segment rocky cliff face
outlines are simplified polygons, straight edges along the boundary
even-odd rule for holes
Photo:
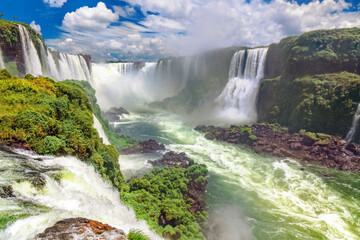
[[[344,136],[350,127],[353,115],[360,100],[359,92],[360,75],[360,28],[355,28],[347,29],[325,30],[309,32],[297,37],[288,37],[275,44],[271,44],[268,51],[265,70],[265,77],[261,83],[258,100],[259,121],[276,122],[287,126],[292,130],[306,129],[312,131],[322,132]]]
[[[184,112],[188,113],[193,111],[204,105],[204,103],[211,102],[217,97],[218,97],[227,84],[229,76],[229,66],[234,53],[242,49],[246,49],[246,47],[229,47],[231,48],[218,49],[190,57],[183,57],[163,59],[158,61],[158,68],[160,67],[164,68],[164,72],[168,71],[172,73],[172,77],[178,78],[175,81],[183,83],[179,87],[181,91],[175,96],[167,98],[161,102],[153,104],[153,106],[161,107],[169,111]]]

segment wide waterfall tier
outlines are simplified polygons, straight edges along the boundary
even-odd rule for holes
[[[231,61],[229,72],[229,80],[226,86],[220,95],[216,100],[219,110],[219,118],[227,119],[235,122],[244,123],[257,122],[256,102],[260,81],[264,75],[264,65],[268,48],[257,48],[255,49],[241,50],[235,53]]]
[[[12,51],[0,51],[0,68],[6,68],[8,62],[13,62],[12,67],[15,64],[20,75],[24,75],[28,73],[37,76],[43,76],[51,78],[58,81],[67,79],[84,80],[91,81],[91,67],[90,60],[81,55],[74,55],[62,53],[52,50],[44,45],[44,43],[40,36],[36,36],[36,34],[31,32],[28,28],[20,24],[18,26],[19,42],[19,49],[12,49]],[[2,48],[11,48],[11,46],[5,46]]]

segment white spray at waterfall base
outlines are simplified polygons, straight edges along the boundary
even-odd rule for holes
[[[229,72],[229,80],[225,88],[216,100],[218,114],[214,117],[228,121],[227,122],[231,121],[233,123],[243,123],[256,122],[257,119],[256,104],[257,95],[260,82],[264,75],[264,65],[268,48],[255,48],[257,49],[241,50],[235,53],[231,61]]]
[[[56,180],[49,174],[42,174],[47,183],[42,191],[33,187],[27,181],[13,184],[12,186],[18,198],[50,208],[49,212],[19,220],[6,228],[0,235],[0,239],[15,240],[32,239],[37,235],[60,220],[72,217],[83,217],[102,222],[123,230],[128,233],[132,229],[137,229],[141,231],[152,239],[162,239],[150,230],[145,221],[137,220],[134,211],[127,207],[121,202],[119,194],[110,184],[106,182],[94,171],[93,167],[86,164],[72,157],[61,157],[59,158],[51,158],[38,163],[45,167],[61,167],[61,180]]]

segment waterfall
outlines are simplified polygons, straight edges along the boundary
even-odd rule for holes
[[[37,76],[42,75],[42,67],[40,59],[37,51],[32,41],[26,28],[20,24],[18,25],[19,29],[20,37],[21,41],[24,60],[26,72]]]
[[[50,76],[56,80],[59,80],[60,78],[60,74],[58,70],[58,68],[55,62],[52,51],[48,48],[47,49],[47,61],[49,66],[50,72]]]
[[[351,143],[358,127],[358,125],[360,118],[360,104],[358,104],[357,109],[354,115],[352,125],[345,139],[348,142],[346,143]]]
[[[50,71],[49,60],[48,62],[47,51],[45,49],[43,42],[38,38],[37,39],[40,45],[40,54],[41,58],[42,70],[44,74],[45,75],[50,76],[51,72]]]
[[[267,48],[256,48],[258,49],[241,50],[235,53],[231,61],[229,72],[229,81],[222,92],[216,100],[219,110],[219,116],[217,117],[237,122],[256,122],[257,118],[256,107],[256,100],[260,81],[263,77],[264,73],[264,64],[267,52]]]
[[[3,54],[1,47],[0,48],[0,69],[2,69],[6,68],[5,62]]]
[[[100,64],[92,63],[92,75],[91,86],[95,89],[99,105],[104,109],[120,105],[129,109],[133,109],[156,100],[161,100],[166,92],[161,83],[158,83],[156,77],[156,63],[152,62],[147,62],[141,69],[137,70],[134,67],[134,63],[116,63]]]
[[[181,89],[185,88],[186,84],[187,84],[190,72],[191,63],[192,57],[185,57],[183,60],[183,76],[182,83],[180,87],[180,89]]]
[[[101,138],[102,138],[104,144],[108,145],[112,145],[111,144],[108,139],[106,134],[100,122],[97,117],[93,114],[93,116],[94,122],[93,127],[97,130],[100,137]]]
[[[82,217],[102,222],[123,230],[127,233],[132,229],[138,229],[142,231],[152,239],[157,240],[163,239],[151,231],[145,221],[138,220],[133,210],[123,204],[119,196],[119,192],[115,189],[96,172],[93,167],[73,157],[52,157],[36,156],[42,158],[44,161],[38,161],[31,158],[9,154],[0,151],[0,168],[6,168],[6,171],[0,172],[0,178],[12,187],[15,197],[11,198],[0,198],[0,204],[1,212],[11,212],[15,219],[20,218],[20,219],[8,225],[4,230],[0,230],[0,239],[14,240],[23,239],[34,239],[35,236],[62,219],[74,217]],[[35,173],[40,177],[45,180],[46,183],[43,189],[36,188],[31,184],[32,178],[30,173]]]
[[[69,79],[80,80],[84,80],[91,81],[91,70],[87,64],[85,58],[81,55],[74,55],[53,51],[44,45],[41,39],[37,38],[37,42],[39,45],[39,54],[36,49],[27,29],[23,25],[18,25],[21,42],[24,61],[25,69],[25,73],[23,74],[29,73],[38,76],[43,75],[54,79],[58,81]],[[1,66],[1,61],[4,60],[0,60],[0,68]]]

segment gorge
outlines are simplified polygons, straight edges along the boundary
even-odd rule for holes
[[[243,145],[212,140],[193,128],[198,125],[214,125],[222,130],[230,126],[265,122],[282,124],[274,128],[274,134],[282,133],[284,125],[294,136],[303,128],[310,134],[333,134],[358,143],[357,123],[360,86],[360,32],[359,28],[314,31],[295,37],[290,37],[265,47],[233,47],[213,50],[192,56],[164,58],[154,62],[93,63],[90,56],[62,53],[48,48],[41,37],[27,25],[1,20],[2,24],[8,24],[15,35],[0,34],[0,68],[7,68],[0,73],[0,91],[1,95],[0,116],[1,141],[26,146],[37,153],[17,148],[15,152],[0,151],[0,186],[2,190],[11,189],[11,194],[0,195],[0,239],[33,239],[60,220],[77,217],[82,217],[101,222],[123,230],[127,234],[132,230],[139,230],[151,239],[359,239],[359,173],[343,171],[288,157],[277,157],[255,152]],[[188,168],[155,168],[147,161],[161,159],[166,151],[185,152],[194,164]],[[125,155],[114,151],[151,139],[165,145],[166,149],[149,153]],[[195,182],[206,187],[206,212],[191,213],[194,198],[184,197]],[[130,112],[109,123],[102,118],[101,113],[120,105]],[[178,209],[167,210],[170,206],[179,205]],[[160,188],[172,189],[161,193]]]

